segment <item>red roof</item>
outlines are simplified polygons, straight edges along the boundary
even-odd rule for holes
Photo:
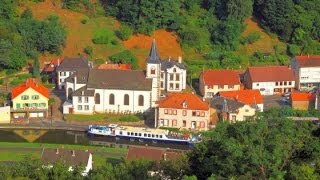
[[[256,104],[262,104],[263,102],[263,98],[259,90],[239,90],[237,91],[229,91],[219,92],[220,96],[237,100],[238,101],[246,104],[252,106]]]
[[[250,67],[248,68],[248,72],[250,75],[252,82],[267,82],[286,81],[293,81],[295,80],[294,73],[292,69],[286,66],[263,66],[261,67]]]
[[[100,69],[112,69],[127,70],[131,70],[132,68],[133,67],[129,64],[102,64],[97,68]]]
[[[179,156],[179,154],[174,152],[169,152],[165,149],[147,147],[140,146],[142,147],[136,146],[129,146],[128,154],[127,155],[127,159],[130,160],[136,159],[143,158],[154,161],[159,162],[165,158],[170,159],[177,159]]]
[[[60,63],[61,65],[61,62],[65,59],[56,58],[58,59],[54,59],[48,64],[46,66],[43,70],[45,72],[52,72],[56,69],[54,68],[57,67]]]
[[[291,95],[291,100],[294,101],[309,101],[314,99],[315,98],[315,94],[313,93],[296,92],[292,92]]]
[[[19,95],[28,89],[31,88],[38,92],[44,96],[48,98],[49,98],[49,92],[47,88],[40,84],[35,81],[36,80],[32,78],[28,78],[27,81],[21,84],[13,89],[12,89],[11,93],[12,95],[12,99],[16,98]]]
[[[209,70],[202,73],[202,77],[205,85],[240,85],[240,78],[238,73],[232,70]]]
[[[159,107],[162,108],[168,108],[183,109],[202,110],[209,110],[209,106],[208,103],[207,103],[198,97],[198,96],[191,93],[173,93],[163,100],[159,102]],[[183,104],[186,103],[186,108],[183,107]]]
[[[297,61],[298,62],[300,67],[311,67],[320,66],[320,57],[319,55],[315,55],[311,56],[307,55],[308,56],[297,56],[295,57]]]

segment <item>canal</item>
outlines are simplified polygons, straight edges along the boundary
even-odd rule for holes
[[[100,136],[102,137],[88,137],[86,133],[82,131],[60,130],[33,129],[0,129],[0,142],[21,142],[38,143],[61,144],[69,144],[88,145],[114,147],[126,148],[130,145],[136,145],[147,146],[144,142],[124,140],[119,140],[114,137]],[[164,143],[153,143],[151,142],[147,144],[149,146],[168,148],[175,149],[186,150],[190,148],[188,145],[183,145]]]

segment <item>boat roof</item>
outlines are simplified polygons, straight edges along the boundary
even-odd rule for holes
[[[149,128],[141,127],[137,127],[123,126],[118,127],[120,128],[120,130],[128,131],[133,132],[138,132],[145,133],[143,132],[150,133],[165,134],[169,131],[168,130],[160,129]]]

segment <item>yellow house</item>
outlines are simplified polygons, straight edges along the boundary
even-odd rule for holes
[[[21,118],[46,117],[47,117],[48,112],[48,108],[49,92],[47,88],[40,84],[36,82],[34,78],[29,78],[27,81],[14,88],[11,93],[12,103],[12,115],[14,119]]]
[[[10,123],[10,106],[6,106],[4,107],[0,107],[0,118],[1,116],[0,120],[0,123]]]

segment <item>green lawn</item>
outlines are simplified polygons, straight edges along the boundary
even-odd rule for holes
[[[61,148],[62,146],[67,149],[86,150],[97,150],[105,152],[110,152],[123,153],[123,154],[127,153],[128,150],[124,148],[116,148],[97,146],[93,146],[77,145],[59,144],[51,144],[33,143],[27,143],[23,142],[23,143],[4,142],[0,142],[0,147],[20,148]]]
[[[136,122],[143,121],[143,118],[137,115],[133,115],[107,114],[98,114],[88,115],[72,114],[69,114],[65,115],[65,120],[68,121],[75,121],[86,122],[90,121],[103,122],[110,122],[114,123],[119,122]]]
[[[11,151],[13,150],[8,151],[0,150],[0,161],[22,161],[24,158],[29,157],[39,159],[41,153],[38,151]]]

